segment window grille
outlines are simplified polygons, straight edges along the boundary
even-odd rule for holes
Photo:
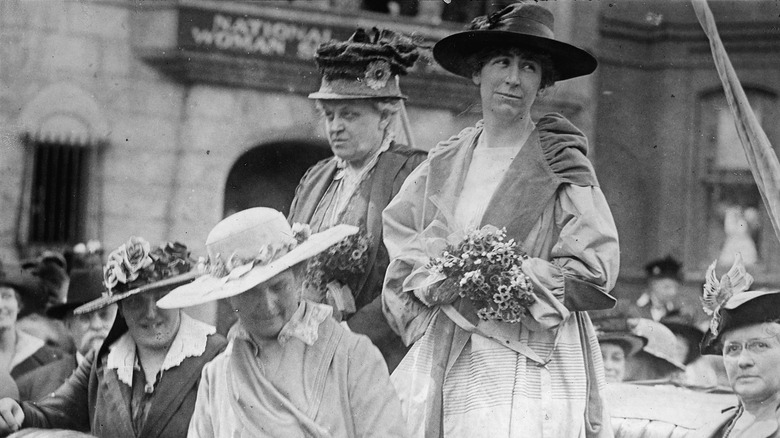
[[[41,141],[33,141],[32,145],[34,150],[33,167],[31,185],[28,235],[29,243],[36,244],[70,244],[84,240],[84,235],[88,169],[87,164],[91,148],[57,142]]]

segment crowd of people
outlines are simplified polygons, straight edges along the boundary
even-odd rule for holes
[[[780,437],[780,291],[751,291],[752,278],[737,258],[732,269],[719,279],[712,265],[701,300],[711,318],[704,325],[676,303],[682,265],[670,256],[647,264],[648,290],[635,302],[616,302],[613,292],[619,269],[618,233],[588,154],[588,139],[564,116],[549,113],[533,121],[530,108],[554,83],[593,73],[598,61],[586,51],[554,38],[552,12],[533,2],[516,3],[436,43],[432,55],[445,70],[471,80],[479,90],[483,120],[424,152],[396,141],[406,119],[399,79],[418,60],[418,47],[407,37],[388,31],[358,29],[349,40],[323,43],[315,56],[323,78],[319,90],[309,96],[321,113],[333,156],[308,169],[298,187],[288,215],[259,206],[232,214],[215,225],[205,240],[207,256],[197,260],[181,242],[156,245],[134,236],[96,263],[50,253],[0,278],[0,435],[130,437],[574,437],[653,436]],[[225,337],[183,311],[186,307],[226,299],[238,318]],[[702,414],[690,419],[679,412],[657,413],[676,401],[696,403]],[[470,263],[473,270],[461,275],[444,270]]]

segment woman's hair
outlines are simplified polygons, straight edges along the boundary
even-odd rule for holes
[[[543,90],[555,84],[557,73],[551,55],[535,50],[516,47],[500,47],[498,48],[485,49],[470,56],[467,60],[473,75],[479,73],[487,62],[496,57],[506,55],[516,55],[524,59],[532,60],[538,62],[541,66],[541,80],[539,90]]]

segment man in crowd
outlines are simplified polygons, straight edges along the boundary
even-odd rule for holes
[[[641,317],[659,321],[669,313],[680,307],[678,294],[680,289],[682,278],[682,264],[669,255],[664,258],[652,261],[645,266],[647,278],[647,291],[640,296],[636,303],[636,308],[639,312]]]
[[[398,192],[405,179],[428,155],[423,151],[411,149],[395,141],[399,115],[403,114],[403,99],[397,78],[411,68],[418,56],[417,48],[407,39],[388,31],[368,33],[359,28],[348,41],[330,41],[319,47],[315,58],[322,74],[321,89],[308,97],[315,100],[324,120],[326,133],[334,157],[321,161],[307,171],[300,183],[290,210],[289,221],[309,224],[315,233],[339,224],[359,226],[368,239],[366,263],[353,281],[333,280],[327,286],[327,292],[310,298],[332,304],[351,330],[368,336],[381,351],[391,372],[403,357],[407,349],[386,322],[381,307],[382,282],[389,261],[387,251],[383,243],[382,211]]]
[[[308,227],[292,228],[280,212],[267,208],[253,208],[230,215],[213,228],[206,241],[209,258],[204,270],[209,273],[192,283],[178,288],[157,303],[162,308],[179,308],[227,297],[238,316],[238,322],[227,335],[232,345],[204,368],[192,421],[189,428],[189,437],[292,437],[304,436],[353,438],[366,437],[404,437],[408,434],[397,397],[380,353],[367,337],[351,333],[333,319],[331,306],[301,299],[307,261],[358,230],[350,225],[338,225],[311,236]]]
[[[77,349],[75,355],[68,355],[61,359],[43,366],[19,379],[18,386],[21,400],[37,400],[53,392],[62,385],[92,349],[99,348],[112,326],[117,310],[117,305],[113,304],[94,311],[78,315],[73,314],[73,310],[82,305],[101,297],[103,289],[103,277],[102,268],[83,270],[75,270],[71,273],[66,302],[62,304],[55,304],[46,311],[47,316],[63,322]]]

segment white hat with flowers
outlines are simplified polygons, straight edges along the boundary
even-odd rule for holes
[[[193,282],[179,287],[158,301],[157,305],[162,308],[183,308],[237,295],[271,279],[278,274],[322,252],[359,231],[358,227],[347,225],[338,225],[319,233],[311,234],[308,225],[290,225],[282,213],[270,208],[258,207],[241,211],[224,219],[216,225],[208,235],[206,245],[209,259],[198,262],[198,270],[202,275]]]
[[[194,280],[198,274],[194,269],[196,262],[190,258],[190,252],[186,246],[177,242],[169,242],[153,248],[147,240],[139,237],[131,237],[128,241],[109,254],[107,262],[103,269],[103,283],[105,290],[100,298],[89,302],[75,309],[73,313],[80,314],[87,313],[104,307],[136,294],[167,288],[171,288]]]

